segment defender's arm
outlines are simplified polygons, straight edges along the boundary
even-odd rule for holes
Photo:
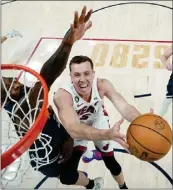
[[[84,6],[82,12],[80,16],[78,16],[78,12],[76,10],[74,16],[74,21],[72,25],[71,23],[70,29],[66,34],[61,44],[54,54],[45,62],[40,72],[41,75],[45,80],[48,86],[49,89],[50,87],[56,79],[56,78],[60,76],[66,67],[67,63],[71,50],[72,47],[75,42],[79,40],[83,37],[85,33],[92,25],[91,21],[88,20],[90,19],[92,12],[92,10],[90,10],[87,14],[86,10],[86,6]]]

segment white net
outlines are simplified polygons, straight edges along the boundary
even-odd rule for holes
[[[7,151],[17,143],[30,129],[33,125],[37,118],[41,110],[44,99],[43,96],[43,86],[39,84],[39,89],[35,87],[36,82],[39,83],[37,78],[33,75],[25,71],[22,71],[22,75],[19,81],[15,79],[16,74],[19,74],[19,70],[11,69],[11,77],[9,74],[9,70],[2,69],[1,86],[1,106],[2,128],[2,137],[1,154]],[[31,171],[38,172],[37,170],[42,166],[52,162],[57,158],[50,160],[50,155],[52,151],[52,147],[50,145],[51,137],[48,135],[41,132],[30,148],[20,157],[1,171],[1,187],[6,188],[25,187],[25,181],[27,177]],[[35,102],[35,106],[31,105],[31,95],[33,91],[38,91],[38,93],[35,93],[37,97],[34,96]],[[32,160],[34,164],[29,164]],[[32,173],[33,179],[36,177]],[[41,157],[39,151],[41,151]],[[8,76],[5,74],[8,73]]]

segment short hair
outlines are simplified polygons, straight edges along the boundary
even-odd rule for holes
[[[69,64],[69,69],[71,72],[71,65],[76,64],[80,64],[87,61],[91,63],[90,64],[93,71],[94,66],[92,61],[89,57],[80,55],[78,56],[74,56],[71,60]]]

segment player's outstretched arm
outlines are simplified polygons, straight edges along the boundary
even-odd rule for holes
[[[107,130],[92,128],[93,127],[87,125],[81,124],[79,118],[77,114],[73,108],[73,101],[71,96],[69,93],[62,89],[60,89],[55,93],[54,98],[54,103],[58,111],[59,118],[63,125],[66,129],[73,139],[90,140],[92,141],[97,140],[112,140],[116,141],[117,139],[121,139],[124,147],[128,147],[128,146],[124,140],[125,136],[126,135],[121,134],[118,130],[107,129]],[[121,124],[120,122],[119,126]]]
[[[173,48],[171,45],[163,54],[161,57],[161,61],[168,70],[172,71],[172,64],[168,62],[169,57],[172,55],[173,55]]]
[[[98,87],[101,89],[104,94],[113,104],[118,111],[119,111],[123,118],[130,122],[131,122],[139,116],[142,114],[133,106],[129,104],[128,103],[115,89],[113,85],[109,80],[105,79],[100,79],[98,83]]]
[[[79,40],[83,37],[85,33],[92,25],[91,21],[88,20],[90,19],[92,12],[92,10],[91,10],[87,12],[86,10],[86,6],[84,6],[82,10],[81,15],[79,16],[77,11],[75,11],[74,15],[74,19],[73,24],[70,25],[70,29],[66,34],[63,39],[61,44],[54,54],[46,61],[42,68],[40,72],[41,75],[45,80],[48,86],[49,89],[50,87],[56,79],[58,77],[59,77],[66,67],[67,62],[71,51],[71,49],[74,43]]]
[[[82,10],[81,14],[79,17],[77,11],[75,11],[73,24],[70,25],[70,29],[66,34],[63,39],[61,44],[54,54],[45,62],[39,74],[43,77],[47,84],[48,88],[49,89],[58,76],[59,77],[65,68],[73,45],[76,41],[81,39],[85,33],[92,25],[91,21],[89,21],[90,17],[91,17],[92,11],[86,12],[86,6],[84,6]],[[36,105],[38,100],[37,99],[41,85],[41,83],[37,82],[32,89],[29,96],[29,100],[31,108],[35,108]],[[23,103],[22,108],[27,111],[27,107]],[[40,98],[43,98],[43,92],[40,96]]]

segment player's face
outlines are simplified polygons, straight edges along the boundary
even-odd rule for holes
[[[88,95],[91,93],[93,80],[94,78],[94,72],[91,66],[90,62],[87,61],[80,64],[72,64],[71,67],[71,72],[70,74],[72,82],[78,94],[83,95],[83,96]]]

